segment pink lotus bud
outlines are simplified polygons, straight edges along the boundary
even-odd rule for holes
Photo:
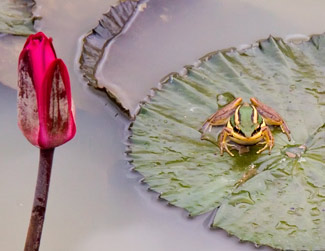
[[[65,143],[74,137],[76,130],[74,118],[74,108],[71,96],[71,91],[68,71],[65,65],[61,59],[57,59],[52,43],[52,39],[47,37],[41,32],[29,36],[19,57],[18,70],[18,125],[27,139],[34,145],[44,149],[53,148]]]

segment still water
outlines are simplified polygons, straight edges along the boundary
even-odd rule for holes
[[[81,36],[96,26],[101,14],[107,11],[113,0],[70,0],[39,0],[36,12],[44,18],[36,25],[49,36],[53,37],[57,55],[64,60],[69,68],[74,98],[77,108],[77,134],[74,140],[56,149],[48,207],[42,241],[41,250],[50,251],[152,250],[156,251],[237,250],[256,250],[253,244],[240,242],[222,231],[212,231],[208,229],[211,218],[209,214],[190,220],[183,210],[168,206],[157,198],[156,193],[148,192],[146,186],[140,183],[141,176],[131,171],[124,155],[127,121],[113,105],[102,95],[87,88],[80,75],[77,62],[80,46]],[[117,89],[121,98],[134,111],[137,103],[145,97],[161,78],[170,72],[181,70],[183,65],[190,64],[210,51],[247,44],[270,35],[285,37],[289,34],[311,34],[324,32],[325,17],[323,13],[325,2],[318,0],[312,2],[305,0],[272,1],[260,0],[152,0],[125,33],[120,36],[108,49],[97,75],[101,83]],[[0,250],[13,251],[22,250],[29,219],[37,172],[38,150],[27,142],[16,125],[16,71],[17,59],[25,39],[11,36],[0,37],[0,104],[1,114],[0,131],[1,135],[0,198]]]

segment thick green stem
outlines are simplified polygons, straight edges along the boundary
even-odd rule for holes
[[[54,148],[50,149],[40,149],[40,154],[38,175],[37,180],[32,211],[28,231],[24,251],[38,251],[39,249],[41,238],[43,225],[45,217],[46,208],[50,181]]]

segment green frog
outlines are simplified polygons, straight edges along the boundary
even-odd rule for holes
[[[289,141],[291,140],[290,131],[284,120],[282,118],[275,110],[261,102],[255,97],[250,98],[251,103],[242,103],[242,98],[238,97],[209,117],[203,124],[200,130],[202,133],[202,138],[207,131],[211,131],[212,126],[224,126],[218,137],[218,142],[221,156],[226,151],[229,155],[234,156],[234,154],[229,150],[228,146],[234,146],[228,142],[233,142],[243,146],[259,144],[265,144],[262,148],[257,151],[257,155],[267,149],[268,149],[270,154],[274,144],[274,138],[268,125],[280,126],[282,132],[286,134]]]

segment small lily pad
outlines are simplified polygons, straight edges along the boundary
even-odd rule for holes
[[[261,41],[256,46],[240,51],[233,49],[211,53],[201,59],[199,65],[186,67],[185,74],[175,73],[167,76],[150,100],[143,104],[131,127],[132,135],[130,139],[130,155],[135,170],[142,174],[146,183],[164,199],[171,204],[185,209],[193,216],[211,211],[220,207],[211,226],[221,228],[241,239],[276,248],[297,250],[314,249],[321,250],[325,249],[324,229],[325,209],[325,79],[325,35],[318,35],[300,43],[286,43],[281,39],[271,37]],[[250,97],[256,97],[264,103],[273,108],[284,118],[290,128],[293,141],[289,143],[279,128],[271,128],[275,141],[275,145],[270,155],[265,152],[260,155],[255,154],[259,146],[250,147],[249,151],[236,152],[234,158],[228,155],[220,156],[216,143],[219,128],[215,128],[206,140],[201,140],[199,129],[206,118],[235,97],[242,97],[247,103]]]
[[[129,116],[130,116],[129,111],[120,101],[118,95],[113,91],[101,85],[95,77],[98,65],[103,56],[105,49],[108,45],[117,36],[122,33],[127,24],[136,12],[139,0],[127,0],[125,1],[121,1],[115,6],[110,8],[108,12],[104,14],[100,20],[98,25],[84,37],[81,55],[79,61],[81,71],[88,85],[106,93],[109,98]]]
[[[0,32],[3,33],[18,35],[27,35],[31,34],[35,32],[34,27],[34,22],[36,18],[33,15],[32,10],[35,4],[35,0],[1,0],[0,5]]]

